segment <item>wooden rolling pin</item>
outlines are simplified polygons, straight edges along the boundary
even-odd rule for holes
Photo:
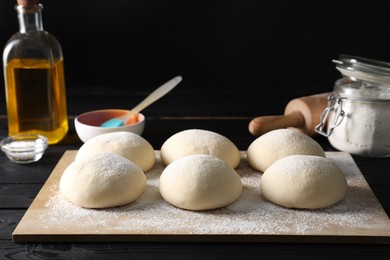
[[[298,98],[290,101],[285,108],[284,115],[274,116],[262,116],[252,119],[249,125],[249,132],[255,136],[259,136],[272,130],[289,127],[300,131],[310,136],[316,135],[315,126],[319,124],[321,114],[326,107],[327,106],[328,98],[331,94],[330,92],[320,94]]]

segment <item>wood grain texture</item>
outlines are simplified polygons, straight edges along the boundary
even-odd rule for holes
[[[314,259],[318,260],[339,259],[343,260],[348,259],[388,259],[390,252],[388,245],[366,244],[355,245],[351,244],[336,244],[332,245],[332,251],[322,244],[292,244],[248,243],[228,244],[220,243],[117,243],[112,243],[109,247],[104,243],[86,244],[88,243],[63,243],[41,244],[19,244],[8,241],[0,244],[0,259],[143,259],[231,259],[233,260],[240,259]],[[339,252],[348,252],[347,254]]]
[[[2,184],[0,187],[0,209],[21,208],[28,208],[38,193],[42,186],[42,184]]]
[[[20,221],[24,214],[25,214],[26,210],[0,210],[0,240],[8,240],[12,237],[12,233],[17,225]]]
[[[390,243],[390,221],[354,162],[348,153],[328,152],[327,156],[333,160],[343,171],[346,175],[349,183],[349,195],[340,207],[335,206],[321,211],[310,211],[290,210],[275,206],[263,204],[264,210],[272,208],[270,218],[272,223],[282,223],[283,227],[277,226],[258,231],[255,227],[267,219],[256,219],[256,211],[253,219],[247,219],[253,209],[249,207],[244,209],[245,214],[235,211],[233,207],[226,210],[214,210],[204,214],[194,213],[196,218],[200,223],[192,222],[193,226],[161,226],[160,218],[177,218],[176,223],[182,222],[182,218],[191,223],[192,212],[178,210],[172,206],[168,205],[161,210],[157,204],[165,202],[157,195],[156,187],[152,187],[152,183],[156,181],[163,168],[159,159],[151,171],[146,173],[151,182],[148,190],[143,196],[147,198],[140,202],[111,211],[83,210],[80,215],[77,207],[72,205],[61,198],[58,189],[58,183],[64,169],[73,161],[76,151],[67,151],[59,162],[29,209],[13,233],[14,242],[160,242],[263,242],[348,243]],[[249,180],[246,192],[244,187],[243,200],[236,202],[238,208],[257,205],[250,201],[245,201],[245,198],[250,198],[250,185],[254,174],[260,177],[258,172],[251,171],[245,163],[245,153],[242,152],[242,161],[237,170],[241,175]],[[303,215],[305,219],[298,223],[288,223],[292,216],[299,220]],[[148,202],[155,206],[150,209],[148,204],[142,204],[150,198],[156,201]],[[242,226],[241,228],[230,231],[230,225]],[[68,203],[66,207],[57,207],[59,203]],[[217,228],[214,223],[219,223],[223,229]],[[227,218],[232,219],[228,224],[223,221]],[[331,215],[341,215],[337,218],[329,217]],[[259,199],[258,203],[268,203]],[[244,225],[254,225],[247,229]],[[348,208],[347,212],[341,211]],[[154,213],[158,218],[153,218]],[[347,208],[343,207],[348,204]]]

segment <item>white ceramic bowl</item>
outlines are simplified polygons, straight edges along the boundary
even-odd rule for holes
[[[112,118],[121,116],[127,112],[127,110],[115,109],[105,109],[103,110],[99,110],[87,112],[79,115],[74,120],[76,132],[81,140],[85,142],[94,137],[101,134],[113,132],[124,131],[131,132],[142,136],[145,124],[145,118],[143,114],[139,113],[138,116],[138,122],[133,124],[116,127],[99,127],[102,123]]]

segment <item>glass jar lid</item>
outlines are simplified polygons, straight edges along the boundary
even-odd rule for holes
[[[390,63],[355,56],[345,55],[341,55],[339,60],[332,60],[336,64],[336,68],[348,79],[342,79],[336,82],[334,90],[339,96],[348,98],[373,101],[390,101]]]
[[[341,55],[339,60],[333,60],[334,63],[336,63],[336,68],[344,75],[353,78],[386,85],[390,85],[390,63],[361,57],[346,55]]]

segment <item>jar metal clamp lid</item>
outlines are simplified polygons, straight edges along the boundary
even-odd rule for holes
[[[332,60],[336,65],[336,69],[340,71],[343,77],[336,81],[333,93],[328,100],[328,104],[321,116],[319,125],[314,128],[316,132],[327,137],[331,135],[335,127],[340,125],[345,116],[345,112],[342,108],[342,100],[345,99],[366,102],[390,102],[390,63],[356,56],[346,55],[341,55],[339,60]],[[329,114],[335,112],[333,123],[328,122],[328,130],[324,131]]]
[[[345,113],[343,109],[342,108],[342,102],[340,98],[336,98],[335,96],[331,95],[328,98],[328,102],[327,106],[322,113],[320,117],[320,123],[315,127],[315,131],[320,134],[326,137],[330,136],[335,128],[339,125],[340,125],[343,119],[344,119]],[[328,118],[331,112],[337,113],[336,114],[333,121],[330,125],[327,130],[324,130],[327,124]]]

